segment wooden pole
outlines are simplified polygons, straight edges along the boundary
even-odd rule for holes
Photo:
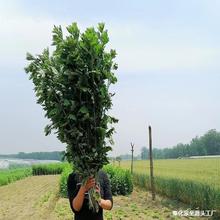
[[[151,186],[152,196],[152,200],[155,200],[155,190],[154,181],[153,168],[153,164],[152,149],[152,135],[151,126],[149,126],[149,149],[150,165],[150,176]]]
[[[134,145],[135,144],[131,143],[131,150],[132,154],[131,167],[131,174],[133,174],[133,155],[134,149]]]

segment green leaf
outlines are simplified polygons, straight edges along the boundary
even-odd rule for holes
[[[58,26],[54,26],[53,31],[53,41],[52,45],[59,45],[63,40],[63,35],[61,26],[60,25]]]
[[[64,106],[70,106],[71,104],[71,102],[69,100],[65,99],[64,100]]]
[[[105,129],[101,127],[97,127],[97,131],[99,136],[103,137],[105,134],[106,130]]]
[[[59,73],[56,68],[52,66],[51,68],[54,74],[56,75],[60,74]]]
[[[111,146],[107,146],[104,148],[106,152],[113,150],[112,149],[112,147]]]
[[[79,111],[80,112],[85,114],[90,112],[88,110],[85,106],[82,106]]]
[[[53,109],[51,111],[50,110],[48,115],[51,116],[49,117],[56,115],[57,111],[57,109],[55,108]]]
[[[35,59],[34,56],[27,52],[26,54],[26,58],[29,62],[30,61]]]
[[[117,54],[115,50],[111,49],[110,52],[111,57],[114,58],[115,58]]]
[[[75,37],[74,38],[78,39],[79,37],[80,32],[77,26],[77,23],[73,22],[75,23],[73,23],[67,27],[67,31],[71,34],[73,34],[71,35]]]
[[[102,43],[104,44],[104,45],[108,43],[109,39],[107,31],[104,31],[101,36]]]
[[[46,136],[48,136],[51,132],[52,129],[52,125],[46,125],[44,129],[45,135]]]
[[[104,23],[99,23],[98,26],[98,30],[102,33],[104,29],[105,25]]]
[[[70,119],[71,119],[75,121],[77,120],[76,116],[72,114],[71,114],[67,117]]]

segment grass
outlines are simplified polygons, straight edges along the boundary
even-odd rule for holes
[[[66,166],[68,166],[68,163],[52,163],[48,164],[37,164],[32,166],[32,171],[33,175],[52,175],[61,174]]]
[[[220,178],[219,171],[220,159],[181,159],[176,160],[155,160],[154,162],[155,184],[156,192],[162,195],[164,195],[177,201],[180,201],[189,204],[190,208],[211,209],[220,210]],[[62,173],[60,181],[60,194],[65,197],[67,196],[66,181],[69,174],[72,170],[72,167],[66,163],[60,163],[58,164],[51,164],[37,165],[33,166],[33,174],[37,175],[58,174]],[[134,171],[133,180],[135,185],[150,191],[149,166],[149,161],[134,161]],[[105,171],[110,175],[112,183],[115,183],[112,187],[113,191],[116,189],[120,190],[120,193],[114,193],[117,194],[122,194],[120,189],[131,191],[133,186],[129,189],[129,183],[127,188],[125,182],[131,182],[127,180],[129,171],[124,172],[116,167],[107,166]],[[0,186],[10,183],[27,176],[32,175],[31,168],[18,169],[3,171],[0,174]],[[130,168],[130,161],[121,161],[121,167],[128,169]],[[135,212],[135,206],[130,208]],[[152,217],[157,219],[157,214]],[[120,210],[117,215],[121,215]],[[116,186],[114,190],[114,185]]]
[[[192,208],[208,209],[209,210],[214,209],[219,210],[220,206],[220,190],[217,189],[205,184],[192,181],[188,180],[181,180],[173,178],[158,177],[158,175],[155,179],[155,188],[156,192],[160,194],[176,200],[181,201],[187,204]],[[133,177],[134,181],[134,184],[150,191],[150,179],[148,175],[142,174],[134,173]]]
[[[18,180],[22,179],[28,176],[31,176],[32,174],[32,169],[30,168],[15,168],[17,169],[1,170],[0,173],[0,186],[6,185],[15,181]]]
[[[154,176],[175,178],[183,180],[192,180],[197,182],[204,183],[216,188],[220,188],[220,158],[216,159],[176,159],[158,160],[154,160]],[[133,168],[135,173],[145,174],[149,175],[150,172],[149,167],[149,160],[143,160],[139,161],[134,161],[134,168]],[[131,163],[130,161],[121,161],[121,167],[123,168],[130,169]]]
[[[51,175],[61,174],[65,167],[68,166],[68,163],[53,163],[49,164],[40,164],[34,165],[31,167],[26,167],[14,166],[9,168],[11,169],[0,169],[0,186],[6,185],[16,181],[32,175]]]
[[[176,200],[189,204],[191,208],[209,209],[213,209],[220,210],[220,165],[220,159],[180,159],[174,160],[155,160],[154,163],[155,185],[156,192]],[[149,161],[134,161],[134,174],[133,176],[134,184],[146,189],[150,191]],[[121,161],[121,167],[126,168],[130,168],[130,161]]]
[[[59,175],[46,175],[44,176],[32,176],[8,185],[0,187],[0,219],[28,219],[33,220],[37,219],[58,220],[73,220],[73,214],[70,208],[69,199],[58,197],[59,189]],[[151,195],[148,191],[135,187],[132,193],[126,196],[114,196],[113,199],[114,203],[112,211],[104,211],[105,220],[117,220],[121,219],[132,220],[145,220],[150,219],[171,220],[171,219],[175,220],[179,219],[186,220],[192,219],[199,220],[199,219],[204,220],[208,218],[202,217],[197,217],[193,218],[189,217],[182,217],[182,218],[173,216],[172,211],[175,210],[185,210],[189,208],[189,206],[158,195],[156,197],[156,201],[152,201]],[[16,192],[16,203],[14,202],[15,196],[14,198]]]

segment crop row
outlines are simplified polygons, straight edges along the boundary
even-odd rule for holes
[[[32,169],[30,168],[18,168],[14,169],[6,170],[1,170],[0,175],[0,186],[6,185],[15,181],[18,180],[22,179],[28,176],[31,176],[32,174]]]
[[[51,163],[49,164],[37,164],[32,166],[32,171],[33,175],[53,175],[60,174],[62,173],[64,168],[65,168],[66,165],[67,167],[67,163]]]
[[[188,180],[190,181],[204,183],[215,188],[220,188],[220,159],[208,158],[210,159],[180,159],[158,160],[154,160],[154,175],[160,177],[168,178],[172,179],[175,178],[181,180]],[[135,160],[133,166],[133,172],[141,174],[150,174],[150,164],[149,160]],[[131,161],[127,161],[123,160],[120,164],[122,168],[130,169],[131,165]]]
[[[155,187],[155,191],[160,194],[168,197],[185,203],[190,205],[190,208],[200,208],[200,210],[220,210],[220,190],[205,183],[202,183],[191,180],[183,180],[175,178],[166,177],[162,177],[156,176],[154,179]],[[133,180],[134,184],[138,186],[147,190],[151,189],[150,183],[150,179],[149,175],[137,173],[133,173]]]
[[[67,164],[68,163],[51,163],[49,164],[44,164],[32,165],[32,167],[25,167],[23,168],[17,167],[13,169],[12,168],[4,170],[1,169],[0,172],[0,186],[6,185],[15,181],[18,180],[22,179],[28,176],[35,175],[52,175],[61,174],[65,166],[66,168]]]

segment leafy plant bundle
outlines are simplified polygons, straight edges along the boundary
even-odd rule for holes
[[[111,150],[111,144],[113,144],[112,135],[114,131],[113,123],[117,123],[117,119],[107,114],[108,110],[112,107],[112,99],[113,94],[109,92],[109,86],[117,82],[116,78],[113,71],[117,69],[117,65],[113,60],[116,56],[115,50],[106,51],[106,45],[109,40],[108,34],[103,23],[99,23],[97,29],[92,27],[87,29],[81,34],[76,22],[66,28],[68,33],[64,38],[61,26],[54,26],[53,31],[53,45],[55,48],[51,56],[48,48],[44,50],[42,54],[35,57],[27,52],[27,59],[31,63],[24,69],[29,75],[29,79],[33,81],[35,91],[37,98],[37,103],[41,104],[46,113],[45,116],[50,120],[50,124],[46,125],[45,130],[45,135],[49,135],[53,129],[61,142],[66,144],[66,150],[69,160],[73,162],[75,169],[83,178],[84,183],[90,175],[97,178],[97,173],[104,165],[108,163],[107,152]],[[91,198],[90,207],[97,210],[97,203],[94,202],[95,195],[93,188],[90,193]]]

